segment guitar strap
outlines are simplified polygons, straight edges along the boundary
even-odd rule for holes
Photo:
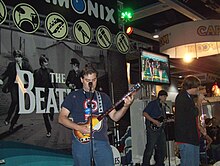
[[[161,115],[165,118],[163,119],[166,119],[166,110],[165,105],[164,107],[162,103],[160,103],[160,100],[158,104],[161,111]]]
[[[166,108],[163,104],[161,110],[162,108],[162,114],[165,120],[166,118]]]
[[[98,107],[98,113],[103,113],[104,112],[102,100],[101,95],[98,91],[95,91],[97,99]]]

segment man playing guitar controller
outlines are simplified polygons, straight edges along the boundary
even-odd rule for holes
[[[72,130],[73,130],[72,141],[72,154],[75,166],[92,166],[94,161],[95,166],[114,166],[114,160],[111,146],[108,139],[107,132],[108,127],[107,120],[107,114],[112,120],[117,121],[121,119],[127,111],[134,99],[133,94],[134,96],[135,91],[140,88],[140,85],[138,84],[126,95],[118,102],[113,106],[109,97],[104,93],[96,91],[98,73],[92,64],[86,64],[84,68],[82,69],[80,78],[83,85],[83,88],[76,91],[73,91],[66,96],[64,101],[62,104],[58,119],[59,123]],[[117,111],[114,107],[123,101],[124,102],[123,106]],[[73,120],[68,119],[70,112]],[[90,113],[88,117],[87,112],[88,108]]]
[[[143,162],[142,166],[150,166],[150,160],[153,153],[154,148],[155,150],[155,159],[156,163],[155,165],[161,166],[164,164],[164,160],[166,155],[166,137],[164,129],[164,119],[166,119],[166,107],[168,107],[165,102],[168,95],[166,91],[164,90],[160,90],[158,94],[158,96],[156,100],[150,101],[143,111],[143,115],[146,119],[147,138],[147,142],[143,158]]]

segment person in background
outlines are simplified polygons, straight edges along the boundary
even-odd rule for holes
[[[212,141],[210,151],[211,153],[211,159],[212,161],[210,162],[214,163],[220,160],[220,128],[217,122],[217,120],[214,116],[211,120],[210,118],[210,124],[211,125],[207,126],[207,134],[212,138],[213,142]]]
[[[79,69],[80,63],[76,58],[72,58],[70,63],[72,67],[72,70],[69,71],[66,81],[66,84],[72,91],[82,88],[82,84],[80,78],[80,71]]]
[[[200,132],[205,136],[207,135],[206,130],[205,130],[200,126],[199,117],[199,111],[202,100],[204,100],[204,95],[200,94],[199,93],[199,88],[201,83],[199,79],[195,76],[190,75],[184,78],[182,85],[182,89],[177,96],[175,100],[175,120],[174,124],[175,130],[175,140],[178,145],[180,151],[181,165],[182,166],[199,166],[200,162]],[[197,96],[197,103],[194,102],[194,96]]]
[[[206,135],[201,134],[200,137],[200,165],[204,163],[204,164],[208,164],[209,160],[210,162],[210,157],[209,153],[211,144],[213,140],[212,139],[208,134],[207,129],[207,125],[206,124],[202,119],[203,119],[201,115],[200,118],[200,122],[201,120],[199,127],[199,131],[200,129],[201,133],[207,133]],[[206,120],[204,115],[204,117],[205,121],[208,119],[206,117]]]
[[[24,56],[21,50],[15,50],[14,49],[13,54],[15,61],[9,63],[6,70],[5,71],[1,76],[0,79],[0,83],[1,85],[6,78],[7,78],[7,82],[5,84],[2,89],[3,92],[6,93],[10,92],[11,96],[11,102],[6,119],[5,118],[4,124],[7,125],[11,122],[11,124],[9,130],[11,132],[13,131],[14,127],[18,120],[20,115],[19,112],[19,96],[18,92],[19,88],[18,81],[19,78],[17,74],[20,70],[26,70],[32,72],[33,72],[32,68],[28,62],[27,60],[24,60]],[[25,82],[24,85],[24,89],[28,83],[29,82]],[[14,113],[14,115],[11,121],[11,118]]]
[[[164,165],[164,162],[166,154],[166,137],[164,129],[163,120],[166,119],[166,104],[165,102],[168,95],[166,91],[164,90],[160,90],[162,91],[159,91],[157,99],[156,99],[152,101],[147,105],[143,111],[143,115],[146,119],[147,138],[147,142],[143,157],[143,161],[142,166],[150,166],[150,160],[154,150],[155,150],[155,156],[156,166],[160,166]]]
[[[45,56],[47,55],[41,55],[39,59],[39,63],[41,67],[40,68],[35,70],[34,73],[34,86],[41,88],[39,87],[45,88],[43,93],[42,91],[41,94],[44,99],[45,100],[41,102],[41,108],[42,110],[45,109],[45,113],[43,113],[44,122],[46,127],[47,132],[46,136],[49,137],[51,137],[51,132],[52,128],[49,120],[53,121],[53,118],[54,110],[50,109],[48,111],[47,107],[47,103],[48,99],[49,91],[50,88],[55,88],[55,83],[52,83],[51,78],[51,73],[54,73],[53,69],[51,69],[48,67],[49,63],[49,59]],[[50,120],[49,119],[50,117]]]
[[[107,117],[104,117],[100,122],[100,126],[94,131],[92,135],[93,144],[93,151],[91,151],[91,144],[90,135],[86,137],[90,132],[90,125],[84,123],[90,122],[88,118],[88,110],[91,111],[94,117],[103,114],[111,108],[112,104],[110,98],[104,92],[99,92],[95,90],[97,83],[98,72],[93,66],[92,64],[87,64],[82,71],[81,76],[81,80],[83,87],[76,91],[72,91],[65,99],[61,106],[61,110],[59,114],[58,121],[59,123],[72,130],[73,130],[72,143],[72,155],[74,160],[74,164],[78,166],[88,166],[92,164],[91,159],[92,158],[90,154],[94,154],[93,155],[94,162],[96,166],[113,166],[114,164],[113,155],[108,138],[107,131],[108,128],[107,123]],[[117,111],[114,109],[111,110],[108,115],[113,121],[117,121],[121,119],[127,111],[134,99],[133,95],[125,97],[123,107]],[[69,120],[69,116],[70,112],[73,119],[73,121]]]

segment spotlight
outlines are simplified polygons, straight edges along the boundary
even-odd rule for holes
[[[130,22],[133,17],[133,10],[129,8],[125,8],[127,9],[123,9],[121,12],[121,19],[125,22]]]
[[[133,31],[133,27],[130,26],[126,28],[126,34],[131,35],[132,34],[134,30]]]
[[[190,54],[185,54],[184,59],[183,57],[183,61],[186,63],[188,63],[192,62],[193,59]]]

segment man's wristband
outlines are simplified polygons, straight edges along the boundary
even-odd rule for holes
[[[129,106],[122,106],[125,108],[129,108]]]

